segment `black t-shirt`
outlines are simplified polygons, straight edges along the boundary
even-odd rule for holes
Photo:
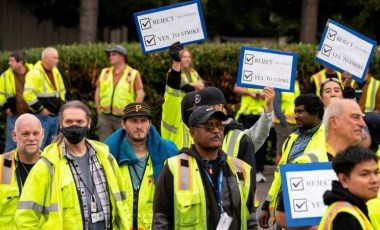
[[[27,177],[32,168],[35,164],[29,164],[23,163],[20,161],[18,161],[18,167],[20,175],[22,185],[24,185]]]

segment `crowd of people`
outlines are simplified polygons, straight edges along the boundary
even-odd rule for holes
[[[286,229],[349,229],[380,229],[378,161],[380,138],[380,82],[371,76],[371,69],[367,73],[363,83],[353,81],[349,72],[340,73],[327,67],[312,76],[310,93],[301,93],[298,81],[294,82],[294,92],[277,92],[271,87],[252,89],[235,86],[233,91],[242,97],[240,107],[235,117],[228,109],[226,100],[221,90],[206,84],[193,67],[191,52],[177,41],[168,48],[173,63],[167,73],[160,133],[153,124],[150,107],[144,101],[143,78],[137,70],[128,65],[128,51],[122,46],[116,45],[106,50],[111,66],[103,69],[96,84],[95,101],[98,121],[97,126],[99,141],[86,138],[92,124],[91,113],[87,105],[77,100],[66,101],[64,81],[57,67],[59,55],[55,48],[49,47],[42,50],[41,59],[34,65],[28,64],[20,51],[11,52],[8,59],[9,68],[0,77],[0,106],[6,117],[6,143],[4,153],[0,155],[0,225],[2,229],[251,229],[275,227]],[[264,172],[267,139],[273,126],[276,132],[276,164],[305,164],[313,162],[331,162],[338,179],[332,183],[332,189],[325,192],[323,199],[327,209],[318,226],[304,226],[293,228],[287,226],[281,178],[278,165],[266,200],[259,202],[256,196],[258,183],[267,181]]]

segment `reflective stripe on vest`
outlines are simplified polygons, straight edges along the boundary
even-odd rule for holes
[[[370,80],[370,82],[367,91],[365,106],[365,111],[363,112],[374,112],[377,92],[379,88],[380,84],[380,82],[371,77]]]
[[[224,139],[222,147],[223,151],[225,151],[229,157],[230,156],[237,157],[238,155],[240,145],[240,141],[242,137],[245,133],[243,131],[236,129],[232,131],[229,131]]]
[[[18,205],[18,209],[23,210],[21,209],[26,209],[35,211],[36,212],[44,214],[42,215],[47,215],[51,212],[58,212],[58,204],[56,203],[51,203],[49,207],[38,204],[36,202],[30,201],[20,201]]]
[[[0,172],[1,184],[11,184],[12,182],[13,175],[15,166],[14,161],[14,152],[12,151],[13,152],[6,153],[0,156]]]
[[[183,153],[179,155],[178,168],[180,169],[179,172],[179,178],[182,178],[177,182],[179,183],[178,186],[179,190],[191,190],[192,188],[192,178],[191,176],[192,164],[190,160],[188,155],[184,153]]]
[[[372,230],[374,229],[372,225],[368,219],[362,212],[358,207],[354,206],[348,202],[340,201],[341,202],[336,202],[329,206],[321,220],[318,230],[328,230],[332,229],[332,224],[334,219],[339,213],[344,212],[348,213],[353,216],[354,216],[356,220],[361,224],[362,229],[368,230]]]

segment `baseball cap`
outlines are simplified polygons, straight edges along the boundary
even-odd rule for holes
[[[205,87],[205,88],[197,92],[194,96],[194,102],[196,106],[210,105],[221,104],[227,104],[224,96],[220,89],[219,89],[215,87]]]
[[[213,116],[222,121],[224,121],[228,118],[227,117],[223,112],[215,110],[212,106],[198,106],[200,107],[196,107],[190,116],[189,121],[189,127],[194,127],[198,125],[204,124]]]
[[[114,45],[116,46],[112,46],[111,48],[105,50],[105,51],[107,54],[108,56],[110,52],[116,52],[121,54],[125,56],[126,58],[128,54],[126,49],[123,46],[119,45]]]
[[[369,133],[371,137],[371,144],[370,149],[374,150],[372,151],[377,151],[378,148],[380,143],[380,135],[379,131],[380,127],[380,113],[376,112],[367,112],[369,113],[365,113],[364,120],[367,126]]]
[[[123,120],[125,120],[130,117],[135,116],[147,116],[150,120],[152,117],[150,111],[150,109],[148,105],[144,103],[130,103],[124,108],[123,115]]]

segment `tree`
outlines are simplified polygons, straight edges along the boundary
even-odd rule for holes
[[[99,5],[99,0],[80,0],[80,14],[79,37],[80,43],[85,43],[92,42],[96,41],[97,36],[97,32]]]
[[[316,38],[317,32],[318,7],[318,0],[302,0],[301,15],[300,37],[300,42],[307,43],[315,44],[317,42]]]

